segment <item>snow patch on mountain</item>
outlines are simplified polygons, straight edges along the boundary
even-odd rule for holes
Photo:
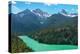
[[[40,24],[44,24],[44,22],[40,22]]]
[[[26,14],[22,13],[18,15],[20,15],[20,17],[22,17]]]

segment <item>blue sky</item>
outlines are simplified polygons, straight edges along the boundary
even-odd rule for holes
[[[53,14],[58,13],[61,9],[65,9],[68,13],[77,13],[78,7],[77,5],[63,4],[57,4],[47,5],[43,3],[39,3],[31,2],[23,2],[17,1],[14,3],[12,3],[12,13],[17,13],[22,11],[26,9],[28,9],[33,10],[38,8],[44,11],[50,13],[48,14]]]

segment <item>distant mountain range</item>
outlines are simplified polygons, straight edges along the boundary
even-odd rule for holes
[[[63,25],[64,23],[68,23],[68,22],[72,23],[75,18],[75,21],[78,17],[79,16],[75,13],[68,14],[63,8],[62,11],[56,14],[53,14],[51,15],[46,12],[43,11],[39,9],[31,10],[27,9],[23,11],[16,14],[12,13],[9,13],[9,17],[11,18],[11,28],[12,32],[30,32],[35,30],[39,30],[43,28],[46,28],[50,26],[53,27],[57,27]]]

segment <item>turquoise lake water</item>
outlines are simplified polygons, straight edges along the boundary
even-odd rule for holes
[[[40,43],[39,42],[32,39],[27,36],[17,36],[22,40],[23,40],[24,43],[30,48],[35,51],[47,51],[58,50],[62,50],[73,49],[77,49],[78,47],[79,46],[69,45],[54,45],[56,44],[51,45]]]

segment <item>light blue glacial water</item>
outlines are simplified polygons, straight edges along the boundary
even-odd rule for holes
[[[28,37],[29,36],[17,36],[22,40],[23,40],[24,43],[33,50],[36,51],[45,51],[58,50],[62,50],[73,49],[77,49],[78,47],[79,46],[69,45],[54,45],[56,44],[51,45],[40,43],[37,41]]]

